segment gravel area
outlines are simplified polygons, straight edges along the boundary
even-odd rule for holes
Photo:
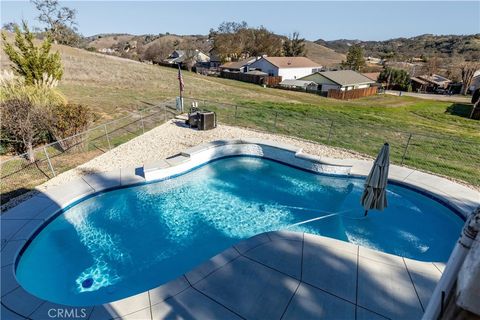
[[[217,129],[206,131],[200,131],[186,127],[183,120],[174,119],[147,132],[75,168],[63,173],[35,188],[41,191],[54,186],[60,185],[86,174],[109,171],[116,168],[129,167],[140,167],[144,164],[167,158],[188,148],[205,142],[224,139],[253,138],[260,138],[290,144],[302,148],[306,153],[333,158],[346,158],[367,159],[366,157],[357,153],[290,137],[241,128],[223,125],[218,125]],[[2,211],[12,207],[38,193],[38,191],[32,191],[10,201],[2,206]]]
[[[182,121],[174,119],[107,152],[73,169],[63,173],[37,187],[40,191],[52,186],[59,185],[85,174],[108,171],[115,168],[132,167],[140,167],[147,163],[167,158],[193,146],[206,142],[224,139],[253,138],[260,138],[290,144],[300,147],[309,154],[334,158],[349,158],[366,159],[362,155],[352,152],[285,136],[278,135],[241,128],[223,125],[218,125],[217,129],[206,131],[200,131],[186,127]]]

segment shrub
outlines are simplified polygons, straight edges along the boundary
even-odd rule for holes
[[[392,68],[388,67],[381,71],[377,81],[387,84],[387,89],[393,88],[403,90],[407,90],[410,83],[410,78],[409,74],[405,70]]]
[[[57,141],[59,145],[64,151],[73,148],[82,148],[83,144],[82,142],[84,137],[76,135],[87,130],[93,118],[92,112],[88,107],[78,104],[62,104],[51,107],[49,111],[48,125],[48,129],[53,138]],[[65,140],[61,140],[71,136],[76,136]]]
[[[38,143],[45,142],[48,136],[51,110],[54,110],[60,106],[66,105],[66,98],[52,86],[53,79],[45,77],[34,85],[26,85],[24,78],[13,75],[13,73],[3,72],[0,76],[1,131],[0,132],[2,139],[6,141],[7,145],[17,153],[23,153],[27,152],[27,159],[32,162],[35,161],[33,149]]]
[[[39,107],[47,108],[53,105],[67,104],[66,97],[55,88],[55,80],[44,74],[42,78],[33,85],[27,85],[24,78],[15,76],[13,73],[4,71],[0,76],[0,102],[11,100],[26,100]]]

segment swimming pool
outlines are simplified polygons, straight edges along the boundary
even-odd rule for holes
[[[93,305],[117,300],[149,289],[174,279],[240,240],[267,231],[283,229],[308,232],[347,241],[382,251],[424,261],[446,261],[460,232],[463,222],[455,213],[438,202],[411,189],[392,184],[388,188],[389,207],[383,212],[370,211],[368,218],[363,218],[363,209],[359,203],[364,179],[314,174],[266,159],[250,157],[232,157],[214,161],[178,177],[160,182],[110,191],[87,199],[68,208],[42,230],[23,252],[16,269],[17,280],[27,291],[46,300],[69,305]]]

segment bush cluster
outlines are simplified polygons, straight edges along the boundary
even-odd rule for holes
[[[81,146],[82,140],[78,138],[64,139],[70,136],[75,135],[86,130],[93,119],[90,109],[82,105],[70,104],[65,97],[56,87],[63,74],[63,69],[59,53],[50,53],[52,41],[48,36],[39,47],[35,45],[32,34],[24,22],[23,33],[19,27],[15,27],[15,42],[11,45],[6,38],[6,34],[2,34],[5,52],[13,64],[12,68],[14,72],[3,72],[0,76],[0,137],[2,141],[2,152],[9,150],[21,154],[26,153],[27,160],[35,162],[34,147],[41,143],[57,141],[60,148],[67,150],[73,147]]]

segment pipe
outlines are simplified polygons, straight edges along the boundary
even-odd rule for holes
[[[462,231],[462,233],[450,256],[445,269],[429,301],[429,303],[422,318],[424,320],[435,320],[439,318],[443,312],[442,307],[445,301],[450,295],[456,281],[458,273],[470,249],[473,242],[480,230],[480,205],[469,217]]]

